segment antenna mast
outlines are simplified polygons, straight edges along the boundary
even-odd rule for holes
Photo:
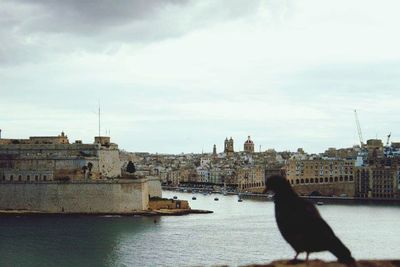
[[[101,119],[100,106],[100,102],[99,100],[98,113],[98,124],[99,138],[101,135]]]

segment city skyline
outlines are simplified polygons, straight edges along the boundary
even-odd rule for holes
[[[303,148],[306,152],[319,153],[330,147],[349,147],[359,143],[353,109],[358,110],[364,141],[376,137],[385,141],[390,132],[392,141],[400,141],[400,127],[397,122],[400,109],[398,102],[400,96],[399,83],[400,37],[395,34],[400,21],[396,13],[398,2],[344,1],[319,2],[315,1],[255,1],[250,4],[239,1],[220,2],[208,1],[124,1],[110,6],[107,1],[91,2],[72,1],[57,3],[50,1],[2,1],[0,27],[0,126],[3,138],[22,138],[39,135],[55,135],[64,130],[72,142],[77,138],[89,143],[98,132],[98,102],[102,110],[102,135],[110,132],[111,140],[127,151],[140,151],[177,154],[182,152],[189,153],[211,152],[215,143],[219,152],[223,152],[223,140],[232,136],[235,142],[235,151],[243,150],[243,145],[249,134],[255,144],[255,151],[273,148],[279,151]]]

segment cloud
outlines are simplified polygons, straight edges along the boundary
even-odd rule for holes
[[[29,135],[56,134],[63,129],[73,138],[90,142],[97,131],[97,104],[101,101],[104,129],[111,129],[113,139],[125,149],[170,152],[199,152],[203,145],[211,150],[212,144],[222,142],[226,136],[233,136],[239,145],[251,134],[257,145],[292,150],[302,146],[308,151],[318,152],[329,146],[352,146],[355,129],[353,110],[358,109],[365,137],[385,136],[391,130],[394,141],[400,129],[397,125],[399,86],[400,38],[396,35],[399,22],[396,9],[387,4],[377,4],[372,1],[330,1],[322,3],[318,1],[121,1],[117,2],[65,1],[0,1],[0,124],[7,136],[25,137]]]
[[[41,60],[48,60],[58,54],[66,54],[76,51],[97,51],[101,53],[107,53],[118,50],[122,44],[135,44],[141,46],[171,38],[177,38],[194,30],[227,20],[236,19],[254,13],[259,5],[258,0],[244,5],[238,1],[230,1],[230,5],[225,5],[221,2],[217,3],[213,1],[161,0],[147,1],[143,0],[110,2],[105,0],[97,1],[55,1],[51,0],[29,1],[24,0],[16,1],[6,1],[0,2],[0,39],[2,43],[0,47],[0,64],[7,65],[28,62],[37,62]]]

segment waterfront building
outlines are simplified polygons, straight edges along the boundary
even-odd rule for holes
[[[121,170],[118,146],[110,142],[110,137],[95,137],[95,142],[92,144],[84,144],[79,140],[71,144],[65,134],[61,133],[59,136],[35,137],[31,137],[28,139],[0,139],[0,176],[3,181],[32,181],[98,179],[113,178],[117,178],[121,176]]]
[[[249,153],[254,153],[254,144],[249,135],[248,138],[245,142],[244,145],[244,152]]]
[[[357,168],[355,184],[355,196],[363,198],[399,198],[399,188],[398,186],[399,170],[397,166],[373,165],[374,166],[363,167]]]
[[[285,170],[286,169],[282,167],[284,166],[274,165],[270,165],[265,168],[265,179],[266,181],[269,177],[277,175],[286,176]]]
[[[101,136],[95,137],[94,144],[83,144],[80,140],[70,143],[66,134],[62,133],[58,136],[32,137],[25,139],[0,139],[0,210],[22,210],[30,212],[61,213],[131,213],[149,208],[149,196],[161,197],[161,188],[159,179],[155,177],[141,177],[121,171],[122,164],[120,160],[118,146],[110,142],[110,137]]]
[[[264,191],[265,187],[265,170],[266,169],[261,166],[245,166],[237,169],[236,172],[238,187],[239,191],[243,192],[247,191],[248,192],[254,192],[261,193]]]
[[[308,195],[314,192],[315,193],[325,195],[343,195],[354,196],[354,160],[331,158],[310,157],[309,159],[298,159],[294,158],[290,159],[285,167],[286,171],[286,176],[288,180],[294,188],[295,190],[304,195]]]

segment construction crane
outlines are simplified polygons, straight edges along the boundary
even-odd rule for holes
[[[355,117],[357,129],[360,143],[360,146],[363,147],[364,145],[362,134],[362,133],[359,120],[358,117],[357,112],[358,111],[354,110]]]
[[[391,134],[390,132],[388,136],[387,134],[387,137],[386,146],[389,146],[390,136],[391,138]]]

